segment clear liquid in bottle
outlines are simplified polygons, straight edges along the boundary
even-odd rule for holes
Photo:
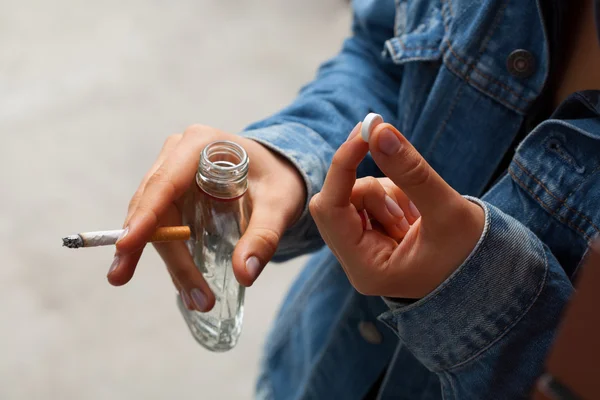
[[[188,310],[178,294],[177,300],[179,308],[194,338],[203,346],[209,350],[219,352],[230,350],[237,344],[242,328],[244,297],[244,287],[239,284],[234,275],[232,264],[232,256],[235,246],[246,228],[249,215],[249,208],[244,195],[247,188],[247,174],[249,161],[246,153],[242,147],[232,142],[222,141],[209,144],[202,153],[196,179],[197,183],[187,194],[183,208],[183,222],[191,227],[192,237],[187,243],[194,262],[215,295],[216,303],[212,310],[206,313]]]

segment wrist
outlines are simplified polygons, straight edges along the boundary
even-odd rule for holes
[[[275,172],[282,175],[282,181],[287,182],[286,187],[289,185],[287,196],[290,201],[292,208],[290,222],[290,226],[296,223],[302,215],[308,201],[306,184],[302,175],[298,169],[288,159],[277,153],[269,150],[275,157],[281,166],[281,170]]]

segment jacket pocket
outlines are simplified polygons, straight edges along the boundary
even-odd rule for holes
[[[396,64],[403,64],[412,61],[432,61],[439,60],[442,55],[442,43],[446,32],[444,22],[444,16],[441,3],[433,4],[429,1],[405,0],[396,0],[395,36],[385,42],[385,50]]]

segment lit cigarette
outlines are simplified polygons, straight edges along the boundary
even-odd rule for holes
[[[124,229],[118,230],[102,231],[81,233],[68,236],[63,238],[63,246],[70,248],[92,247],[114,245],[123,235]],[[189,226],[175,226],[173,227],[162,227],[157,229],[150,238],[149,242],[156,242],[179,241],[189,240],[191,236],[191,232]]]

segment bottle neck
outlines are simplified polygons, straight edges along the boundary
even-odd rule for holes
[[[218,141],[209,144],[202,151],[196,177],[196,181],[200,189],[209,195],[224,200],[237,198],[243,195],[247,188],[247,178],[249,163],[249,159],[245,150],[239,145],[233,142],[227,141]]]

